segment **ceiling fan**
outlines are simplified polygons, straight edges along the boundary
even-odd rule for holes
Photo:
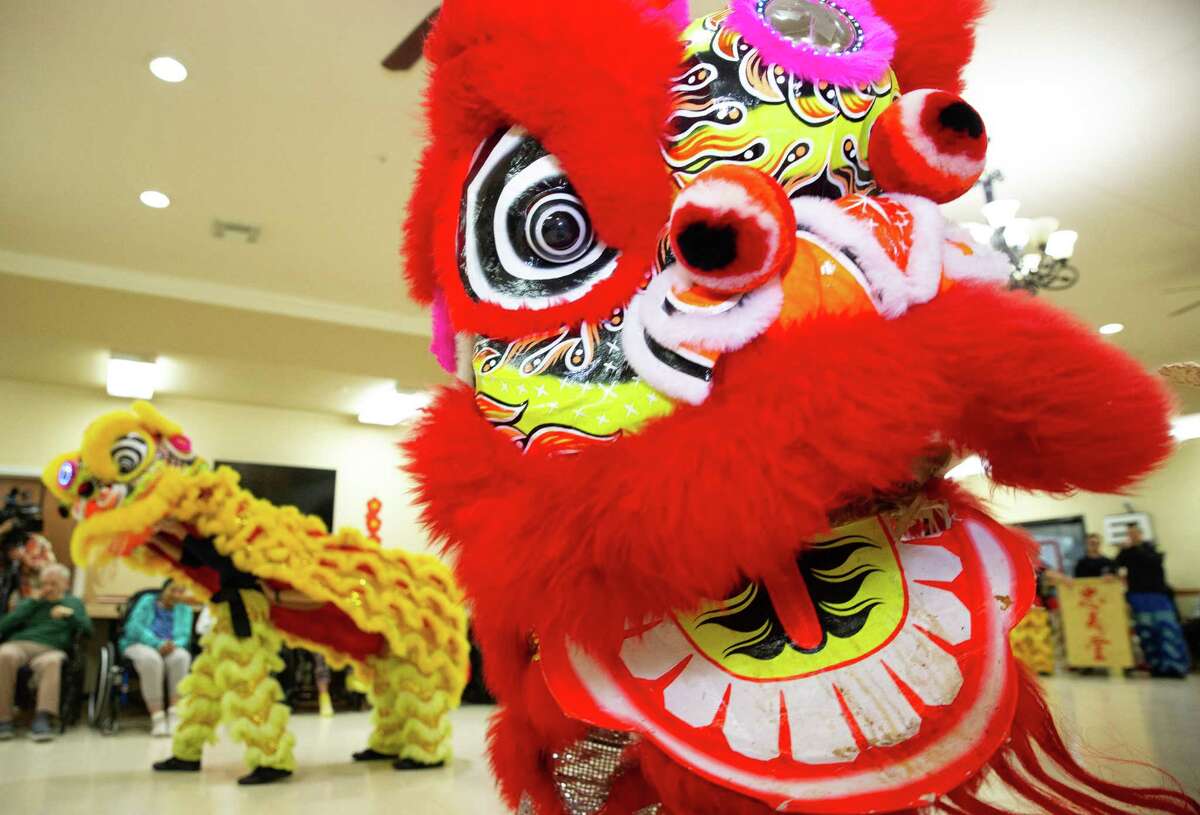
[[[1200,307],[1200,298],[1193,302],[1169,313],[1167,317],[1176,317],[1196,309]],[[1200,291],[1200,285],[1185,286],[1169,288],[1163,290],[1165,294],[1175,294],[1193,291]]]
[[[438,5],[420,22],[407,35],[382,61],[382,66],[391,71],[407,71],[412,69],[422,57],[424,42],[429,33],[440,10]]]

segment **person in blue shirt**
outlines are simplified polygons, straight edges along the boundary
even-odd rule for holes
[[[152,735],[162,737],[170,736],[177,720],[176,707],[179,697],[178,685],[190,669],[191,655],[188,650],[193,624],[193,611],[184,601],[187,592],[183,587],[168,580],[157,594],[144,594],[133,608],[125,624],[119,645],[122,653],[132,661],[139,675],[141,691],[152,720]],[[164,673],[168,707],[164,712]]]

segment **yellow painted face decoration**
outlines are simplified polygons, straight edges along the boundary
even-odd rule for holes
[[[706,657],[730,673],[747,679],[783,679],[810,675],[845,664],[874,652],[894,635],[905,617],[906,601],[904,583],[894,545],[877,518],[867,518],[813,543],[796,561],[809,601],[799,608],[789,601],[789,586],[752,582],[733,597],[707,605],[695,614],[676,616],[682,631]]]
[[[734,162],[756,168],[776,180],[791,197],[812,195],[835,199],[851,193],[872,191],[875,186],[866,161],[869,132],[875,120],[899,95],[894,75],[889,71],[877,81],[854,89],[805,80],[767,62],[728,22],[729,10],[697,20],[685,31],[685,68],[673,85],[674,107],[665,157],[680,187],[716,164]]]

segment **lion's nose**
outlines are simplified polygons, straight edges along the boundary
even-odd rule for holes
[[[670,242],[676,258],[697,284],[726,293],[750,291],[785,271],[791,264],[796,244],[796,220],[786,193],[775,181],[758,170],[737,165],[725,165],[705,172],[679,193],[674,206],[669,231]]]

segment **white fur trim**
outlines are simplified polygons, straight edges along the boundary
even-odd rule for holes
[[[767,252],[762,269],[734,277],[707,274],[701,271],[689,268],[689,272],[704,285],[718,291],[738,291],[752,283],[777,261],[780,248],[782,225],[748,195],[744,187],[734,182],[723,179],[707,179],[702,176],[697,180],[684,188],[677,197],[673,209],[676,213],[682,206],[691,205],[711,211],[716,216],[732,213],[743,220],[755,222],[767,236]]]
[[[965,179],[979,176],[984,170],[985,160],[977,160],[964,156],[942,152],[928,134],[924,132],[921,126],[921,117],[930,95],[941,92],[928,89],[920,89],[904,94],[899,101],[902,129],[905,138],[931,169],[958,179]]]
[[[1000,285],[1007,284],[1011,278],[1013,271],[1010,261],[1003,253],[991,247],[983,246],[972,240],[968,232],[960,226],[951,224],[946,233],[947,242],[943,244],[943,266],[946,277],[955,280],[969,280]],[[973,254],[967,256],[955,243],[967,244],[971,247]]]
[[[628,306],[625,314],[626,322],[621,333],[621,344],[628,362],[640,377],[657,390],[675,399],[694,405],[702,404],[711,392],[711,383],[683,373],[667,365],[658,359],[645,342],[645,328],[639,311],[652,302],[643,291]]]
[[[638,299],[643,302],[639,316],[646,329],[655,340],[668,347],[676,348],[688,343],[707,350],[727,352],[738,350],[766,331],[778,318],[784,300],[781,282],[777,277],[740,298],[731,308],[693,313],[678,312],[670,316],[662,307],[671,288],[685,288],[690,285],[687,272],[676,263],[656,276]]]
[[[910,305],[927,302],[935,297],[940,287],[942,273],[943,249],[948,223],[935,203],[919,196],[904,194],[891,194],[886,197],[903,205],[910,213],[913,219],[913,239],[906,268],[906,279]]]

